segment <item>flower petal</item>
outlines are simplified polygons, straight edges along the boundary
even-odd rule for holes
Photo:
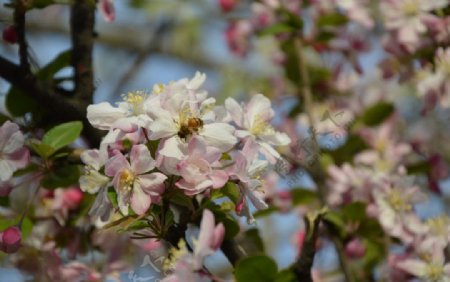
[[[105,174],[109,176],[113,177],[121,171],[126,169],[131,170],[131,167],[128,161],[123,154],[119,152],[118,154],[117,154],[106,162],[105,167]]]
[[[200,134],[205,140],[208,144],[215,147],[219,149],[223,152],[227,151],[233,147],[237,143],[237,139],[234,135],[234,127],[226,123],[214,123],[212,124],[208,124],[204,125],[203,129]]]
[[[139,181],[135,181],[131,198],[131,205],[132,209],[137,213],[135,214],[141,215],[145,213],[148,209],[149,208],[151,203],[151,199],[149,195],[148,195],[141,189],[141,185]]]
[[[155,167],[155,162],[153,158],[151,156],[150,152],[146,146],[142,144],[137,145],[133,146],[130,155],[130,160],[132,169],[134,173],[138,175],[147,172],[151,170]]]
[[[164,182],[167,178],[167,176],[161,173],[157,172],[149,174],[141,175],[137,177],[137,182],[139,182],[141,187],[140,188],[150,195],[159,195],[163,193],[165,187]]]
[[[106,130],[110,129],[113,123],[119,119],[126,116],[126,113],[124,109],[118,108],[113,107],[109,102],[103,102],[98,104],[92,105],[87,106],[87,117],[90,123],[95,127],[99,129]]]

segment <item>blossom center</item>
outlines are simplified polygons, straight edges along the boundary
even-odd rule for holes
[[[189,253],[187,249],[186,243],[182,238],[178,243],[178,248],[172,247],[169,251],[169,256],[164,262],[164,263],[163,267],[165,271],[171,270],[175,268],[176,262]]]
[[[408,211],[412,210],[412,206],[404,196],[399,190],[395,189],[388,193],[387,200],[390,205],[395,211],[402,212]]]
[[[135,178],[134,174],[129,170],[127,169],[120,173],[120,186],[124,188],[126,190],[131,191]]]
[[[420,9],[419,4],[415,1],[407,1],[402,5],[401,9],[404,13],[405,15],[410,16],[414,16],[418,14],[419,14]]]
[[[439,265],[431,263],[426,266],[426,277],[431,280],[428,281],[441,281],[441,279],[444,273],[444,267],[441,265]]]
[[[129,104],[132,112],[136,115],[144,114],[143,103],[145,100],[147,96],[147,94],[143,92],[139,91],[135,92],[130,92],[127,94],[122,96],[123,100]]]
[[[449,218],[445,216],[438,216],[440,217],[432,218],[427,220],[426,223],[430,229],[431,233],[441,236],[446,236],[447,234],[447,227],[449,226],[450,222]]]
[[[258,135],[263,133],[269,128],[269,124],[267,122],[262,116],[258,114],[255,118],[251,128],[250,131],[253,135]]]

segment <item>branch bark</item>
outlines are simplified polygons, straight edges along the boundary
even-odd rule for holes
[[[72,50],[72,63],[74,70],[74,82],[75,86],[74,91],[74,98],[78,99],[82,105],[86,106],[92,103],[94,91],[94,84],[92,59],[92,55],[94,39],[95,7],[95,2],[86,0],[75,0],[74,4],[72,5],[70,23],[71,28]]]
[[[28,47],[25,36],[25,20],[26,8],[22,0],[15,0],[14,17],[14,22],[17,33],[17,37],[19,48],[20,67],[24,73],[29,74],[30,72],[30,67],[28,59]]]

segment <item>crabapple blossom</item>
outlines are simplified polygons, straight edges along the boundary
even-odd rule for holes
[[[30,158],[30,154],[28,150],[24,145],[24,136],[20,130],[18,125],[7,120],[0,128],[0,183],[8,180],[12,177],[14,172],[18,169],[23,168],[28,164]]]
[[[151,156],[149,151],[146,146],[141,144],[133,146],[130,153],[130,162],[120,151],[106,162],[105,169],[105,174],[113,178],[113,184],[118,196],[118,203],[120,210],[124,215],[128,215],[128,206],[131,202],[131,208],[138,214],[144,214],[149,208],[151,203],[159,200],[161,194],[164,190],[164,182],[168,177],[158,172],[149,173],[155,168],[155,162]]]
[[[114,0],[100,0],[99,4],[99,9],[101,12],[105,21],[107,22],[111,22],[115,20],[116,12],[115,14]]]
[[[271,163],[275,163],[276,159],[280,158],[280,154],[272,146],[287,146],[291,141],[287,134],[276,131],[269,123],[274,116],[274,111],[272,110],[270,100],[261,94],[258,94],[253,96],[247,105],[240,105],[232,98],[227,98],[225,102],[226,109],[230,114],[232,119],[239,129],[236,132],[236,136],[241,139],[250,138],[256,141],[259,146],[262,153],[268,158]]]

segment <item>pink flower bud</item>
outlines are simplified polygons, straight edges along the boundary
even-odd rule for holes
[[[363,257],[365,253],[366,249],[364,244],[363,243],[359,238],[354,238],[356,239],[352,239],[345,247],[345,254],[349,257],[353,259],[357,259]]]
[[[3,31],[2,36],[3,40],[9,43],[13,44],[17,43],[18,38],[17,36],[17,32],[15,26],[11,25],[9,26],[7,26]]]
[[[4,252],[9,254],[17,252],[20,247],[21,243],[21,232],[18,227],[13,226],[8,228],[2,232],[0,234],[0,250]]]
[[[63,195],[63,201],[68,208],[71,209],[78,207],[83,198],[83,194],[81,190],[78,188],[74,187],[66,190]]]
[[[237,0],[219,0],[219,5],[223,12],[229,12],[234,9],[238,2]]]
[[[107,22],[111,22],[115,20],[115,11],[114,4],[113,0],[101,0],[99,4],[99,8],[102,14],[105,21]]]

